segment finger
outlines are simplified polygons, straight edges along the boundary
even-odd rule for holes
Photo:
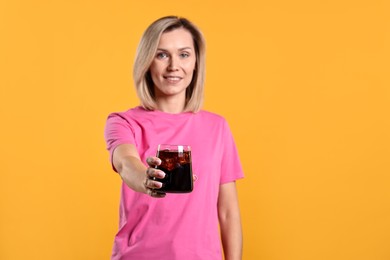
[[[161,198],[165,197],[166,195],[166,193],[162,192],[152,188],[148,188],[148,186],[151,186],[151,184],[153,181],[147,179],[145,182],[145,187],[146,191],[145,193],[152,197]]]
[[[144,183],[146,189],[158,189],[162,187],[162,183],[158,181],[155,181],[150,179],[146,179]]]
[[[150,195],[151,196],[155,198],[162,198],[166,196],[166,193],[157,191],[158,190],[151,190]]]
[[[152,196],[153,190],[148,188],[146,188],[146,194],[149,194],[147,195]]]
[[[193,175],[193,182],[196,182],[198,180],[198,176],[194,174]]]
[[[163,179],[165,177],[165,173],[163,171],[149,167],[146,172],[147,177],[152,179],[154,178]]]
[[[147,164],[150,166],[157,166],[161,164],[161,159],[160,159],[157,157],[150,156],[152,157],[148,157],[146,160]]]

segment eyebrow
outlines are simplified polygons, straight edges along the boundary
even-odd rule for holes
[[[181,51],[189,49],[191,50],[194,48],[188,47],[182,47],[184,48],[180,48],[177,50]],[[161,48],[156,49],[159,51],[168,51],[168,50]]]

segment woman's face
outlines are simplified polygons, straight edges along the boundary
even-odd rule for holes
[[[150,68],[151,75],[154,85],[155,95],[157,99],[160,98],[175,97],[185,99],[186,88],[188,87],[192,80],[196,62],[196,55],[194,47],[193,40],[191,33],[185,29],[180,28],[162,34],[158,45],[156,54]]]

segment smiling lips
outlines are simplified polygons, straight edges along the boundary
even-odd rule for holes
[[[170,83],[175,83],[179,82],[182,78],[183,77],[175,76],[164,76],[164,80],[165,79]]]

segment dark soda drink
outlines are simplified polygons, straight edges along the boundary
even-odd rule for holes
[[[163,183],[162,187],[158,191],[174,193],[185,193],[193,191],[193,182],[192,169],[191,152],[188,146],[172,146],[168,147],[160,145],[157,153],[157,157],[161,159],[162,163],[157,168],[165,172],[165,175],[164,179],[155,179]]]

